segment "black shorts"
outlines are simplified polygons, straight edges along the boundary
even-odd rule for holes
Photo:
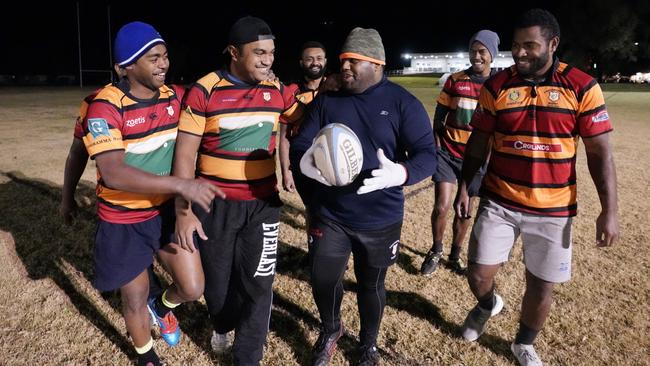
[[[455,157],[445,150],[443,149],[437,149],[437,169],[432,178],[433,181],[437,183],[446,182],[457,184],[462,178],[462,170],[463,160]],[[468,188],[468,193],[470,197],[478,196],[483,177],[485,175],[487,163],[481,167],[472,180]]]
[[[309,251],[311,260],[315,261],[320,257],[342,257],[349,256],[351,252],[355,255],[355,260],[370,267],[379,268],[385,268],[395,263],[398,258],[402,221],[377,230],[355,230],[339,223],[317,215],[309,230]]]
[[[155,253],[163,246],[169,243],[174,233],[175,219],[173,205],[166,205],[159,215],[146,221],[132,224],[121,224],[111,223],[100,219],[96,231],[94,252],[95,274],[93,282],[94,287],[103,292],[118,289],[127,284],[145,270],[152,264]]]

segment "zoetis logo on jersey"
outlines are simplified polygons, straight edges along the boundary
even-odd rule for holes
[[[515,141],[504,141],[502,146],[513,148],[517,150],[537,151],[550,152],[562,152],[562,146],[558,144],[550,144],[538,143],[526,142],[517,140]]]
[[[267,224],[262,222],[263,236],[263,247],[259,263],[256,271],[253,277],[262,276],[271,276],[275,273],[277,250],[279,227],[279,223]]]
[[[125,125],[129,127],[133,127],[139,124],[145,123],[145,118],[141,116],[137,118],[128,120],[125,121]]]

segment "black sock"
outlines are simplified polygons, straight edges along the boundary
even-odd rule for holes
[[[452,246],[451,249],[449,256],[449,260],[451,261],[455,261],[459,259],[460,254],[461,250],[461,246],[459,245],[457,246]]]
[[[438,253],[442,252],[443,248],[443,244],[442,241],[434,241],[433,245],[432,250],[434,253]]]
[[[161,364],[159,358],[153,348],[150,349],[150,350],[143,354],[138,354],[138,360],[137,365],[140,366],[149,366],[151,365],[156,366],[160,366]]]
[[[154,307],[156,312],[158,316],[162,317],[166,316],[168,312],[172,310],[172,309],[164,305],[162,298],[164,291],[163,294],[158,295],[154,303]]]
[[[480,298],[478,303],[481,308],[487,310],[491,310],[493,309],[495,305],[496,299],[494,295],[494,288],[492,288],[492,290],[487,294],[484,297]]]
[[[518,344],[532,345],[539,331],[531,328],[527,326],[522,322],[520,321],[519,325],[519,329],[515,339],[515,343]]]

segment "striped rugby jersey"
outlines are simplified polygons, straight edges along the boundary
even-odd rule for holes
[[[167,86],[162,86],[154,98],[143,100],[135,97],[129,93],[127,81],[102,88],[89,106],[87,115],[83,122],[84,135],[83,140],[90,157],[94,158],[101,153],[117,150],[124,150],[125,163],[147,172],[161,176],[170,175],[180,112],[180,100],[172,89]],[[98,183],[96,189],[98,200],[98,213],[101,219],[114,223],[127,224],[145,221],[159,214],[159,207],[172,196],[168,194],[148,194],[127,192],[110,188],[105,185],[98,170]]]
[[[470,124],[473,113],[477,105],[480,89],[483,83],[488,78],[475,74],[470,67],[469,69],[457,72],[453,74],[447,79],[437,100],[437,104],[434,119],[434,128],[439,136],[441,147],[457,158],[462,159],[465,151],[465,146],[471,133],[472,128]],[[438,124],[444,124],[443,128],[437,128]]]
[[[208,180],[222,189],[229,200],[248,200],[266,198],[277,192],[276,183],[275,162],[276,135],[279,123],[292,123],[302,115],[302,108],[289,89],[279,82],[263,81],[253,86],[238,80],[225,71],[217,71],[204,76],[189,91],[183,107],[179,124],[179,131],[202,137],[197,160],[197,176]]]
[[[306,107],[310,103],[315,99],[318,94],[319,90],[317,89],[313,90],[306,87],[304,80],[299,82],[288,84],[286,87],[294,94],[297,101]],[[291,127],[291,136],[295,136],[299,129],[301,120],[299,119],[294,122]],[[321,83],[325,81],[326,77],[322,78]]]
[[[481,193],[514,210],[545,216],[575,216],[577,212],[575,163],[579,137],[592,137],[613,131],[600,87],[591,76],[556,59],[545,80],[537,84],[523,79],[513,66],[500,72],[485,82],[479,97],[479,107],[473,117],[472,126],[481,131],[492,134],[494,141],[487,174],[483,181]]]
[[[111,85],[112,84],[108,84],[102,88],[97,89],[83,99],[81,104],[80,104],[78,117],[77,117],[75,125],[73,134],[74,138],[83,139],[85,133],[83,129],[83,121],[87,113],[88,107],[92,101],[102,89]]]
[[[73,137],[81,140],[85,135],[83,128],[83,121],[87,113],[88,107],[92,101],[103,88],[113,85],[114,84],[108,84],[103,87],[98,89],[97,89],[83,99],[81,104],[80,104],[78,117],[77,117],[73,133]],[[173,84],[169,86],[176,94],[176,98],[182,101],[185,93],[185,87]]]

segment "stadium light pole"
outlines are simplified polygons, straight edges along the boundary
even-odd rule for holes
[[[111,18],[110,5],[111,4],[107,5],[107,16],[108,42],[109,48],[108,46],[109,56],[109,70],[112,69],[113,56],[112,55],[112,49],[111,28]],[[112,84],[113,82],[113,72],[110,72],[110,78]]]

